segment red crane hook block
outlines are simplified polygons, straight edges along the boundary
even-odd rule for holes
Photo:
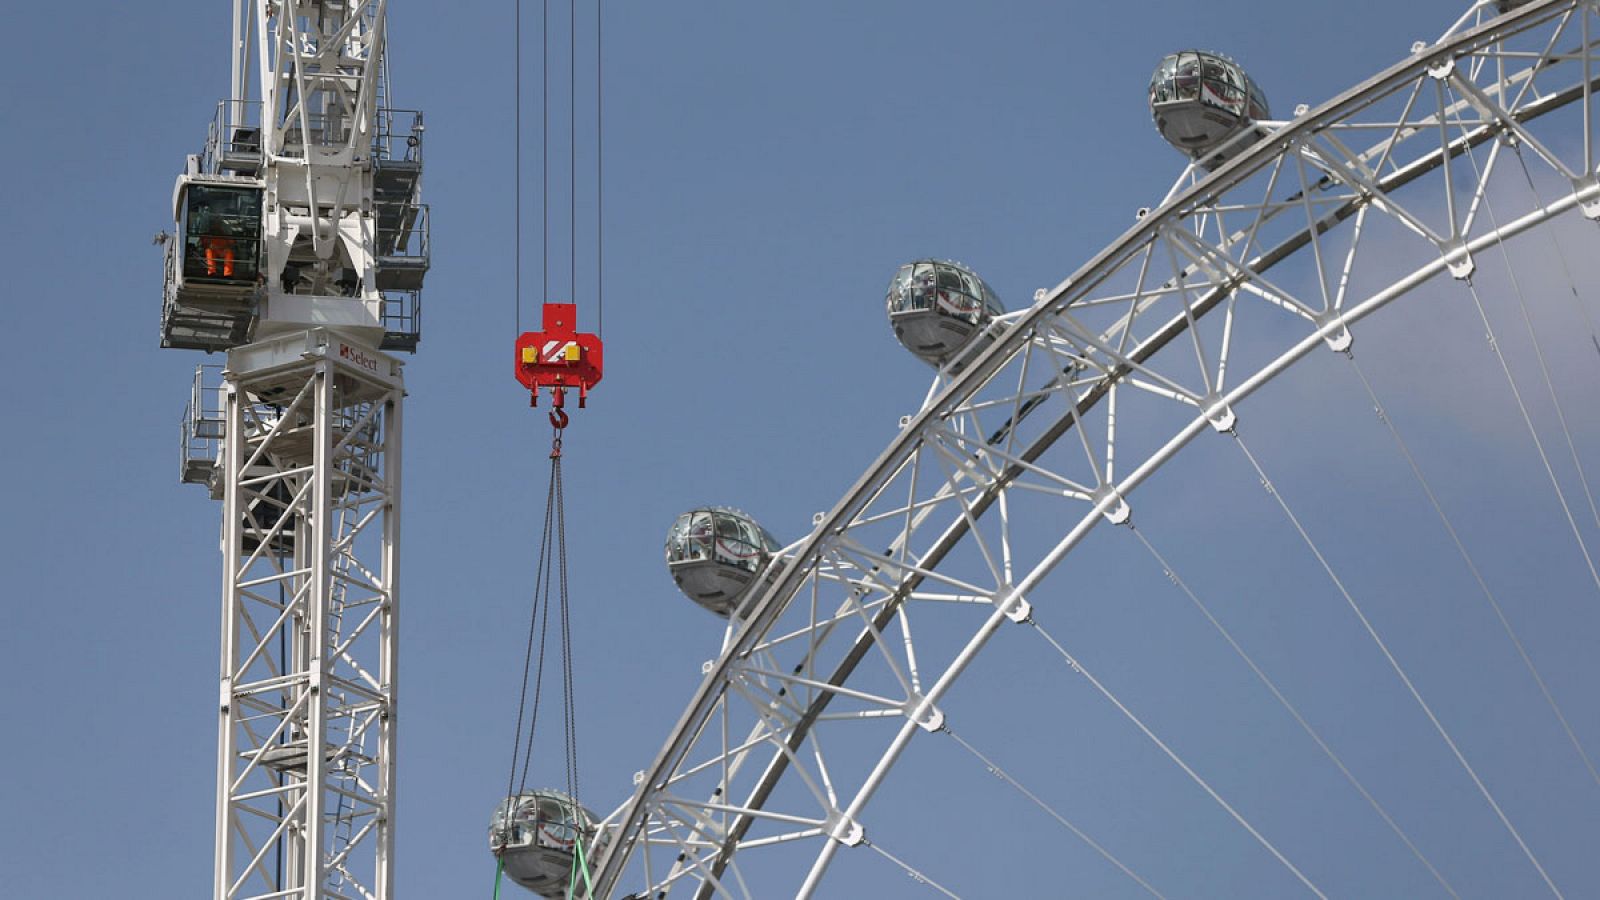
[[[579,408],[585,407],[588,390],[601,380],[603,371],[603,345],[598,335],[576,332],[577,309],[575,304],[546,302],[543,307],[543,330],[523,333],[516,340],[516,379],[531,392],[530,405],[536,406],[541,388],[549,388],[555,409],[563,408],[566,389],[577,388]]]

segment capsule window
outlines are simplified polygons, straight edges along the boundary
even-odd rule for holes
[[[185,190],[184,220],[181,224],[184,250],[183,271],[186,279],[225,283],[254,283],[259,273],[262,192],[256,188],[198,184],[188,184]]]
[[[1182,100],[1194,100],[1199,98],[1201,87],[1201,67],[1198,58],[1190,56],[1180,60],[1176,68],[1173,83],[1173,99]]]

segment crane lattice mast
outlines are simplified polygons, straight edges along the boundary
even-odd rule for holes
[[[202,152],[189,157],[174,191],[175,236],[166,243],[161,346],[226,353],[226,366],[200,366],[184,421],[182,480],[206,485],[222,505],[222,630],[213,896],[220,899],[392,898],[396,726],[402,364],[391,352],[416,350],[421,288],[429,264],[427,208],[420,202],[422,116],[389,108],[385,51],[387,0],[234,0],[232,93],[220,103]]]

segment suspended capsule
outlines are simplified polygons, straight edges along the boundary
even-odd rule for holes
[[[1188,50],[1165,56],[1157,67],[1149,85],[1149,104],[1157,128],[1168,142],[1208,168],[1214,168],[1255,142],[1253,138],[1240,138],[1241,133],[1251,130],[1256,121],[1268,118],[1270,114],[1264,93],[1239,65],[1225,56],[1204,51]]]
[[[994,291],[972,270],[956,262],[927,259],[902,265],[891,280],[886,299],[888,318],[900,343],[915,355],[937,368],[948,366],[958,372],[982,345],[977,340],[993,318],[1004,313],[1004,308]]]
[[[534,790],[502,800],[493,813],[489,836],[490,849],[500,861],[505,875],[519,885],[547,898],[568,898],[570,886],[578,885],[571,897],[585,896],[581,890],[585,878],[574,869],[581,855],[586,865],[595,852],[596,817],[565,794],[550,790]]]
[[[705,507],[682,513],[671,527],[665,546],[666,561],[670,572],[679,589],[694,602],[720,616],[732,616],[753,592],[752,587],[780,547],[776,539],[749,516],[737,510],[724,507]]]

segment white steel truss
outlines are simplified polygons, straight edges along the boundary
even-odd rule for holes
[[[637,775],[634,796],[606,820],[594,878],[597,896],[656,897],[681,888],[699,897],[812,896],[839,848],[871,845],[868,805],[911,740],[947,730],[941,700],[995,633],[1011,624],[1031,627],[1042,583],[1098,523],[1128,523],[1134,491],[1199,434],[1233,434],[1241,401],[1317,348],[1348,352],[1359,321],[1436,275],[1471,278],[1479,254],[1574,207],[1600,218],[1600,183],[1594,141],[1594,90],[1600,83],[1600,13],[1594,0],[1539,0],[1513,5],[1480,0],[1437,42],[1323,105],[1282,124],[1212,174],[1194,168],[1160,207],[1053,290],[1040,291],[1032,308],[1003,317],[988,348],[957,375],[944,374],[890,445],[807,537],[786,549],[751,615],[734,629],[652,765]],[[799,843],[810,846],[807,866],[784,885],[749,885],[739,855]],[[1520,165],[1546,186],[1542,198],[1504,189]],[[1304,277],[1279,278],[1273,269],[1291,259]]]
[[[393,870],[397,591],[402,383],[400,362],[328,331],[317,330],[231,350],[226,371],[222,471],[224,587],[214,897],[383,900],[392,896]]]
[[[386,0],[232,0],[232,88],[212,124],[203,153],[190,158],[177,190],[178,239],[169,247],[163,345],[229,353],[220,388],[202,387],[199,372],[184,427],[183,481],[206,484],[222,502],[223,623],[213,897],[391,900],[393,879],[398,544],[400,524],[401,363],[379,350],[414,350],[419,339],[419,295],[429,263],[427,208],[420,203],[422,114],[386,109]],[[262,264],[215,296],[178,280],[180,256],[193,251],[184,191],[220,187],[259,201],[260,232],[230,223],[201,240],[221,241],[229,279],[235,253]]]
[[[300,330],[314,323],[338,328],[376,347],[384,338],[384,299],[382,262],[405,237],[384,233],[377,202],[400,200],[412,206],[417,174],[406,168],[384,167],[379,98],[384,82],[387,0],[235,0],[233,94],[228,105],[228,124],[258,121],[264,186],[265,285],[259,313],[261,335]],[[247,81],[253,57],[260,111],[249,109]],[[395,183],[380,191],[379,176]]]

